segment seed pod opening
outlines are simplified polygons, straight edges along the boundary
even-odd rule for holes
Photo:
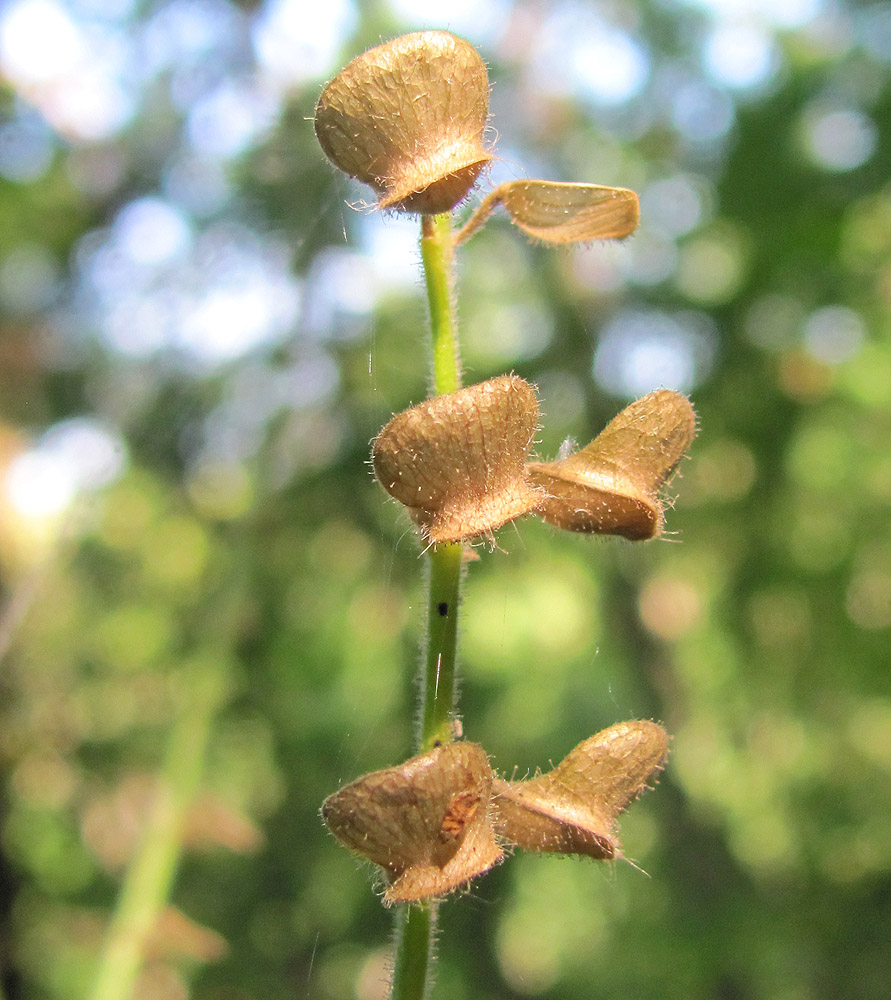
[[[695,436],[696,430],[695,412],[687,397],[669,390],[658,390],[629,405],[588,446],[564,459],[548,463],[530,463],[528,467],[531,480],[547,492],[548,498],[539,509],[539,515],[557,527],[573,531],[619,535],[632,540],[650,539],[662,533],[664,518],[660,490],[670,477]]]
[[[538,424],[538,401],[533,387],[517,376],[501,376],[447,395],[438,396],[396,415],[383,429],[373,445],[373,468],[380,483],[393,497],[405,505],[431,543],[453,542],[488,534],[509,521],[537,508],[544,500],[544,492],[530,483],[525,463]]]
[[[504,839],[522,848],[542,852],[582,854],[596,859],[609,860],[622,855],[616,835],[616,819],[647,787],[648,779],[662,768],[668,752],[668,738],[663,728],[652,722],[632,721],[617,724],[582,742],[554,770],[525,781],[496,780],[495,789],[497,812],[496,831]]]
[[[491,812],[492,770],[484,750],[475,743],[454,741],[395,767],[371,773],[340,789],[323,802],[322,815],[330,830],[344,845],[382,867],[389,885],[384,894],[385,904],[423,899],[445,894],[491,868],[504,856],[494,837]]]
[[[447,212],[465,197],[492,156],[482,140],[488,113],[488,77],[482,58],[468,42],[445,31],[425,31],[404,35],[368,51],[350,62],[323,90],[316,109],[315,132],[327,157],[344,172],[372,186],[378,194],[379,207],[428,214]]]
[[[638,196],[631,190],[590,184],[529,180],[508,182],[497,187],[486,197],[456,237],[456,244],[463,242],[480,228],[497,205],[503,205],[514,223],[530,238],[552,245],[564,245],[603,239],[620,239],[628,236],[638,227],[640,214]]]

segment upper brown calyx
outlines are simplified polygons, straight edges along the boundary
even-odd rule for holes
[[[315,132],[327,157],[344,172],[372,186],[378,194],[378,207],[428,214],[448,212],[466,196],[493,155],[482,141],[488,114],[489,83],[484,62],[474,48],[465,40],[444,31],[423,31],[400,36],[355,58],[323,89],[315,112]]]

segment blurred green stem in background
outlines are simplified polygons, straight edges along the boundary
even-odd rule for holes
[[[188,811],[196,796],[204,767],[206,751],[215,715],[225,696],[227,685],[219,664],[226,659],[221,655],[194,663],[184,679],[182,698],[184,707],[172,730],[154,804],[141,841],[127,872],[117,907],[112,919],[89,1000],[129,1000],[145,957],[147,940],[168,902],[183,844],[183,831]]]

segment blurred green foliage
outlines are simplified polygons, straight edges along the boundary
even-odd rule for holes
[[[767,33],[778,65],[757,87],[734,89],[704,78],[698,53],[714,16],[702,8],[656,4],[595,8],[646,48],[650,83],[632,100],[613,106],[531,84],[543,24],[559,4],[502,4],[503,26],[485,45],[504,169],[553,177],[629,186],[642,192],[644,228],[628,245],[557,252],[525,245],[504,221],[494,221],[460,254],[459,297],[467,381],[511,370],[539,384],[544,415],[539,452],[552,457],[566,435],[587,442],[625,402],[592,377],[605,330],[622,314],[702,332],[689,387],[702,423],[662,542],[640,545],[565,537],[532,520],[501,531],[497,550],[469,565],[463,613],[461,710],[466,736],[484,744],[498,769],[522,774],[561,758],[577,741],[622,718],[658,718],[674,736],[663,780],[622,822],[624,851],[641,867],[518,855],[441,909],[436,996],[482,1000],[505,996],[861,1000],[887,995],[891,964],[891,79],[877,42],[890,5],[814,5],[810,19]],[[390,415],[426,393],[425,315],[420,286],[401,284],[349,249],[369,240],[369,216],[344,206],[365,196],[328,169],[308,123],[322,79],[317,72],[294,84],[277,119],[224,163],[225,197],[190,222],[196,234],[221,222],[282,243],[302,297],[286,336],[209,365],[168,344],[143,353],[117,349],[104,334],[83,262],[129,201],[164,188],[193,77],[160,72],[128,125],[98,142],[53,133],[51,163],[32,177],[0,179],[0,459],[7,470],[59,422],[89,414],[115,430],[127,451],[118,479],[51,516],[26,516],[5,494],[0,507],[0,769],[0,992],[9,1000],[67,1000],[85,992],[170,739],[196,675],[215,671],[230,695],[213,720],[203,777],[170,903],[180,912],[154,935],[137,995],[155,998],[383,997],[390,926],[365,870],[324,832],[318,806],[339,784],[410,754],[423,566],[409,524],[370,479],[367,443]],[[693,81],[731,108],[726,128],[697,139],[673,102]],[[340,42],[339,62],[407,25],[370,3]],[[236,79],[247,57],[205,51],[192,70]],[[868,121],[872,145],[860,162],[839,165],[847,127]],[[21,264],[38,245],[51,292],[16,298],[33,273]],[[227,39],[265,11],[219,3],[194,9],[226,14]],[[7,84],[2,115],[11,124],[41,102]],[[133,36],[172,4],[145,4],[120,16]],[[669,219],[692,190],[699,208],[687,229]],[[114,161],[114,183],[84,183]],[[646,230],[648,204],[670,221]],[[393,218],[373,232],[403,233]],[[657,199],[655,184],[682,181]]]

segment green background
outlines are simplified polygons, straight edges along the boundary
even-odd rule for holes
[[[675,323],[696,364],[684,374],[701,429],[677,480],[665,539],[645,545],[568,536],[531,519],[507,528],[468,570],[461,624],[461,712],[465,736],[483,744],[499,771],[523,774],[558,760],[582,739],[620,719],[655,718],[673,734],[672,754],[660,784],[622,819],[622,846],[637,866],[518,854],[441,908],[435,997],[811,999],[886,997],[891,976],[891,84],[891,4],[817,6],[799,24],[776,24],[760,6],[738,15],[768,38],[775,65],[756,85],[735,87],[708,76],[702,46],[726,12],[670,3],[563,5],[503,2],[479,46],[489,66],[499,176],[536,176],[628,186],[642,193],[644,227],[625,246],[546,250],[496,218],[460,252],[458,290],[466,381],[512,371],[539,385],[543,412],[538,454],[551,457],[567,435],[588,442],[631,396],[592,375],[596,350],[617,316],[638,315],[641,328]],[[89,414],[118,434],[127,456],[115,481],[82,495],[57,518],[24,518],[2,499],[0,979],[7,1000],[80,997],[86,991],[171,731],[198,677],[210,674],[225,686],[171,903],[190,920],[159,931],[138,988],[143,998],[374,998],[384,995],[391,921],[373,888],[372,873],[325,833],[318,806],[340,784],[412,753],[415,670],[422,627],[422,561],[408,521],[371,479],[368,443],[391,414],[425,397],[428,374],[423,288],[387,276],[419,259],[405,239],[377,270],[367,248],[369,214],[344,205],[371,196],[334,172],[316,145],[310,119],[323,81],[363,48],[417,25],[372,2],[351,10],[331,63],[291,85],[276,117],[219,166],[226,192],[208,212],[186,214],[194,237],[222,223],[279,248],[302,297],[282,336],[209,365],[170,342],[138,355],[110,346],[81,261],[130,201],[163,191],[203,79],[239,80],[256,71],[249,39],[265,8],[217,3],[191,7],[230,20],[187,66],[163,65],[144,85],[130,120],[97,140],[47,125],[50,154],[43,170],[0,179],[0,269],[36,247],[54,275],[44,297],[15,296],[22,271],[8,268],[0,322],[0,460],[6,468],[61,422]],[[581,18],[584,11],[633,39],[647,58],[647,81],[618,103],[535,84],[549,17]],[[814,123],[865,130],[870,152],[853,166],[822,157]],[[726,128],[697,138],[678,103],[685,87],[727,112]],[[40,119],[43,99],[9,79],[0,91],[3,123]],[[171,5],[146,3],[117,14],[117,30],[134,38]],[[678,198],[694,193],[692,223],[671,223]],[[83,183],[111,158],[118,165],[114,184]],[[405,222],[384,218],[373,232],[405,233]]]

